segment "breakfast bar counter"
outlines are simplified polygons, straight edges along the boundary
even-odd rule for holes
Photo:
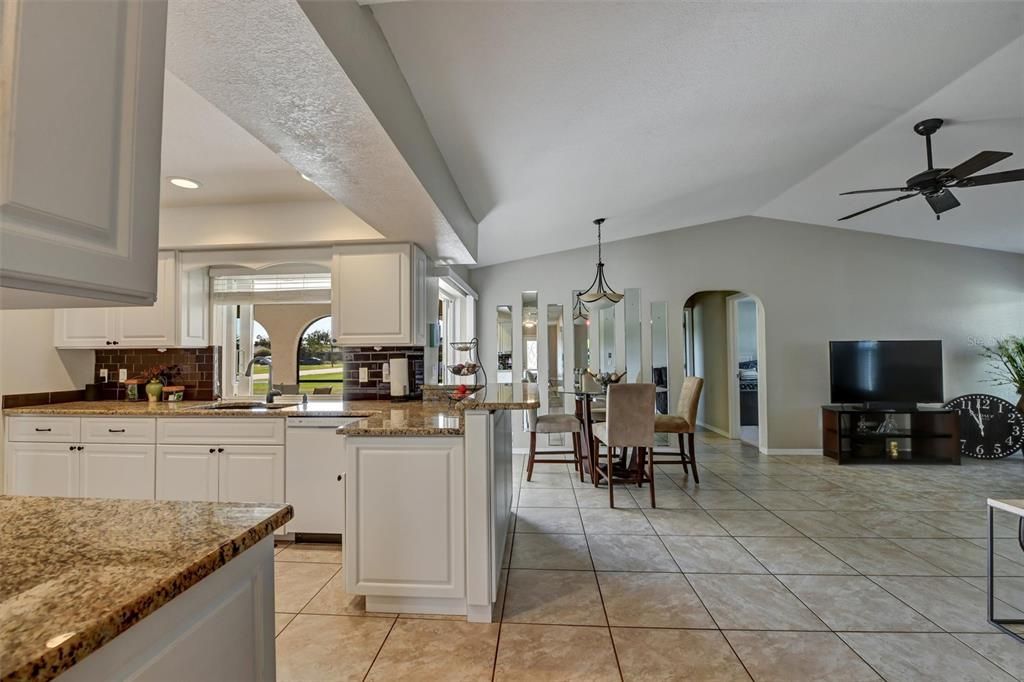
[[[346,516],[344,552],[346,591],[366,596],[367,611],[461,615],[474,622],[494,621],[503,556],[512,522],[513,473],[511,424],[513,411],[539,408],[539,397],[535,385],[490,385],[457,400],[425,400],[413,409],[398,403],[378,415],[339,428],[345,459]]]
[[[0,496],[0,665],[0,681],[99,679],[217,679],[272,679],[274,663],[273,582],[273,532],[292,518],[292,507],[245,504]]]

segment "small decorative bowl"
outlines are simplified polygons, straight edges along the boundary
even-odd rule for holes
[[[448,368],[449,372],[456,376],[474,376],[480,369],[480,364],[469,362],[471,363],[467,363],[456,365],[449,365]]]
[[[475,340],[471,341],[455,341],[450,343],[450,345],[455,351],[462,352],[466,352],[471,351],[476,348],[476,341]]]

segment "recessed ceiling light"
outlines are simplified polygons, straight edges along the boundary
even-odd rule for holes
[[[191,179],[182,177],[170,177],[169,182],[174,186],[185,189],[197,189],[200,187],[200,183]]]

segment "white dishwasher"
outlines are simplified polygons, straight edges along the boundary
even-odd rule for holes
[[[298,534],[343,534],[345,520],[345,477],[342,438],[335,433],[337,428],[360,419],[353,417],[291,417],[287,417],[286,447],[285,500],[294,508],[294,519],[287,524],[287,532]]]

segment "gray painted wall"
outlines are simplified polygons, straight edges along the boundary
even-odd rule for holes
[[[608,280],[619,292],[628,286],[641,288],[643,319],[648,321],[650,301],[670,301],[671,405],[675,404],[681,382],[681,311],[683,302],[696,291],[739,290],[758,297],[765,308],[766,360],[759,379],[767,392],[767,432],[769,450],[820,449],[819,407],[829,399],[827,342],[831,339],[940,338],[944,343],[946,396],[979,390],[1011,397],[1008,390],[983,384],[984,362],[978,358],[974,342],[1008,334],[1024,334],[1024,256],[755,217],[744,217],[605,244],[604,255]],[[585,248],[471,270],[470,281],[480,295],[477,324],[482,356],[490,374],[495,364],[495,305],[514,302],[514,322],[519,325],[518,303],[522,289],[539,290],[540,304],[561,303],[571,310],[571,289],[586,285],[593,276],[596,248]],[[650,329],[644,324],[645,368],[650,366]],[[614,220],[606,231],[614,239]]]
[[[694,375],[704,377],[705,382],[698,411],[698,420],[701,424],[713,427],[725,433],[729,432],[729,380],[726,297],[733,292],[701,292],[687,301],[693,309],[694,329],[695,364]]]

